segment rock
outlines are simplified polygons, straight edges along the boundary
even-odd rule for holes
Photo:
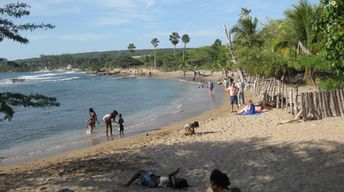
[[[59,192],[74,192],[74,191],[67,188],[65,188],[58,191]]]

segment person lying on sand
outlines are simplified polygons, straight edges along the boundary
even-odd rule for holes
[[[177,170],[171,173],[167,176],[159,176],[152,172],[147,171],[143,170],[138,171],[127,183],[126,186],[128,186],[137,179],[140,179],[142,187],[143,186],[145,186],[153,188],[160,187],[167,188],[167,187],[175,189],[180,189],[189,187],[186,179],[178,178],[174,176],[180,171],[179,167]]]
[[[210,176],[211,188],[213,192],[240,192],[242,191],[238,188],[229,188],[230,183],[231,184],[227,175],[219,170],[215,169],[214,169],[211,174]]]
[[[254,104],[253,103],[251,99],[248,100],[248,105],[243,108],[242,110],[238,111],[237,115],[238,114],[251,115],[256,113],[260,113],[264,111],[261,109],[256,109]]]

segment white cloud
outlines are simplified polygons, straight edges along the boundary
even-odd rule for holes
[[[108,17],[101,17],[99,18],[94,21],[93,21],[92,25],[119,25],[129,22],[129,20],[124,18]]]
[[[30,36],[29,39],[30,40],[45,40],[51,38],[51,36],[49,35],[32,35],[34,36]]]
[[[65,40],[80,41],[89,41],[101,39],[105,39],[111,37],[108,35],[98,35],[89,33],[87,34],[74,34],[64,35],[58,38],[61,39]]]
[[[107,5],[105,6],[110,6],[114,8],[136,8],[140,7],[141,8],[143,7],[148,8],[152,7],[155,3],[155,0],[98,0],[98,2],[96,3]]]

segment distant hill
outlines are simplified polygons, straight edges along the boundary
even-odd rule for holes
[[[96,51],[92,52],[76,53],[71,53],[55,55],[43,55],[46,56],[61,56],[66,55],[77,59],[84,58],[96,58],[107,57],[111,57],[128,54],[128,50],[113,50],[111,51]],[[135,50],[135,53],[134,51],[133,56],[140,56],[149,55],[153,53],[155,51],[152,49],[143,49],[139,50]],[[19,64],[21,63],[30,62],[36,62],[42,59],[40,56],[39,58],[35,57],[37,58],[33,58],[23,59],[13,60],[13,62],[15,62]],[[171,48],[165,48],[161,49],[157,49],[160,53],[165,52],[173,52],[173,49]],[[188,48],[186,49],[190,49],[192,48]]]

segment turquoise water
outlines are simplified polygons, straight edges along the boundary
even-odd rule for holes
[[[114,110],[122,113],[125,123],[125,132],[126,136],[159,128],[164,125],[193,116],[218,106],[222,99],[221,93],[215,96],[209,96],[206,89],[199,88],[199,84],[178,80],[146,78],[118,78],[106,76],[87,76],[82,72],[70,72],[36,73],[27,73],[0,74],[0,92],[9,91],[27,94],[36,93],[56,97],[61,106],[49,108],[28,108],[16,107],[13,120],[0,122],[0,165],[41,156],[84,146],[94,145],[109,139],[105,135],[104,126],[101,120],[103,115]],[[95,132],[91,135],[86,135],[86,122],[88,118],[88,110],[90,106],[94,108],[101,123],[96,125]],[[113,126],[115,135],[112,139],[119,139],[117,125]],[[26,79],[25,81],[13,83],[10,78]]]

